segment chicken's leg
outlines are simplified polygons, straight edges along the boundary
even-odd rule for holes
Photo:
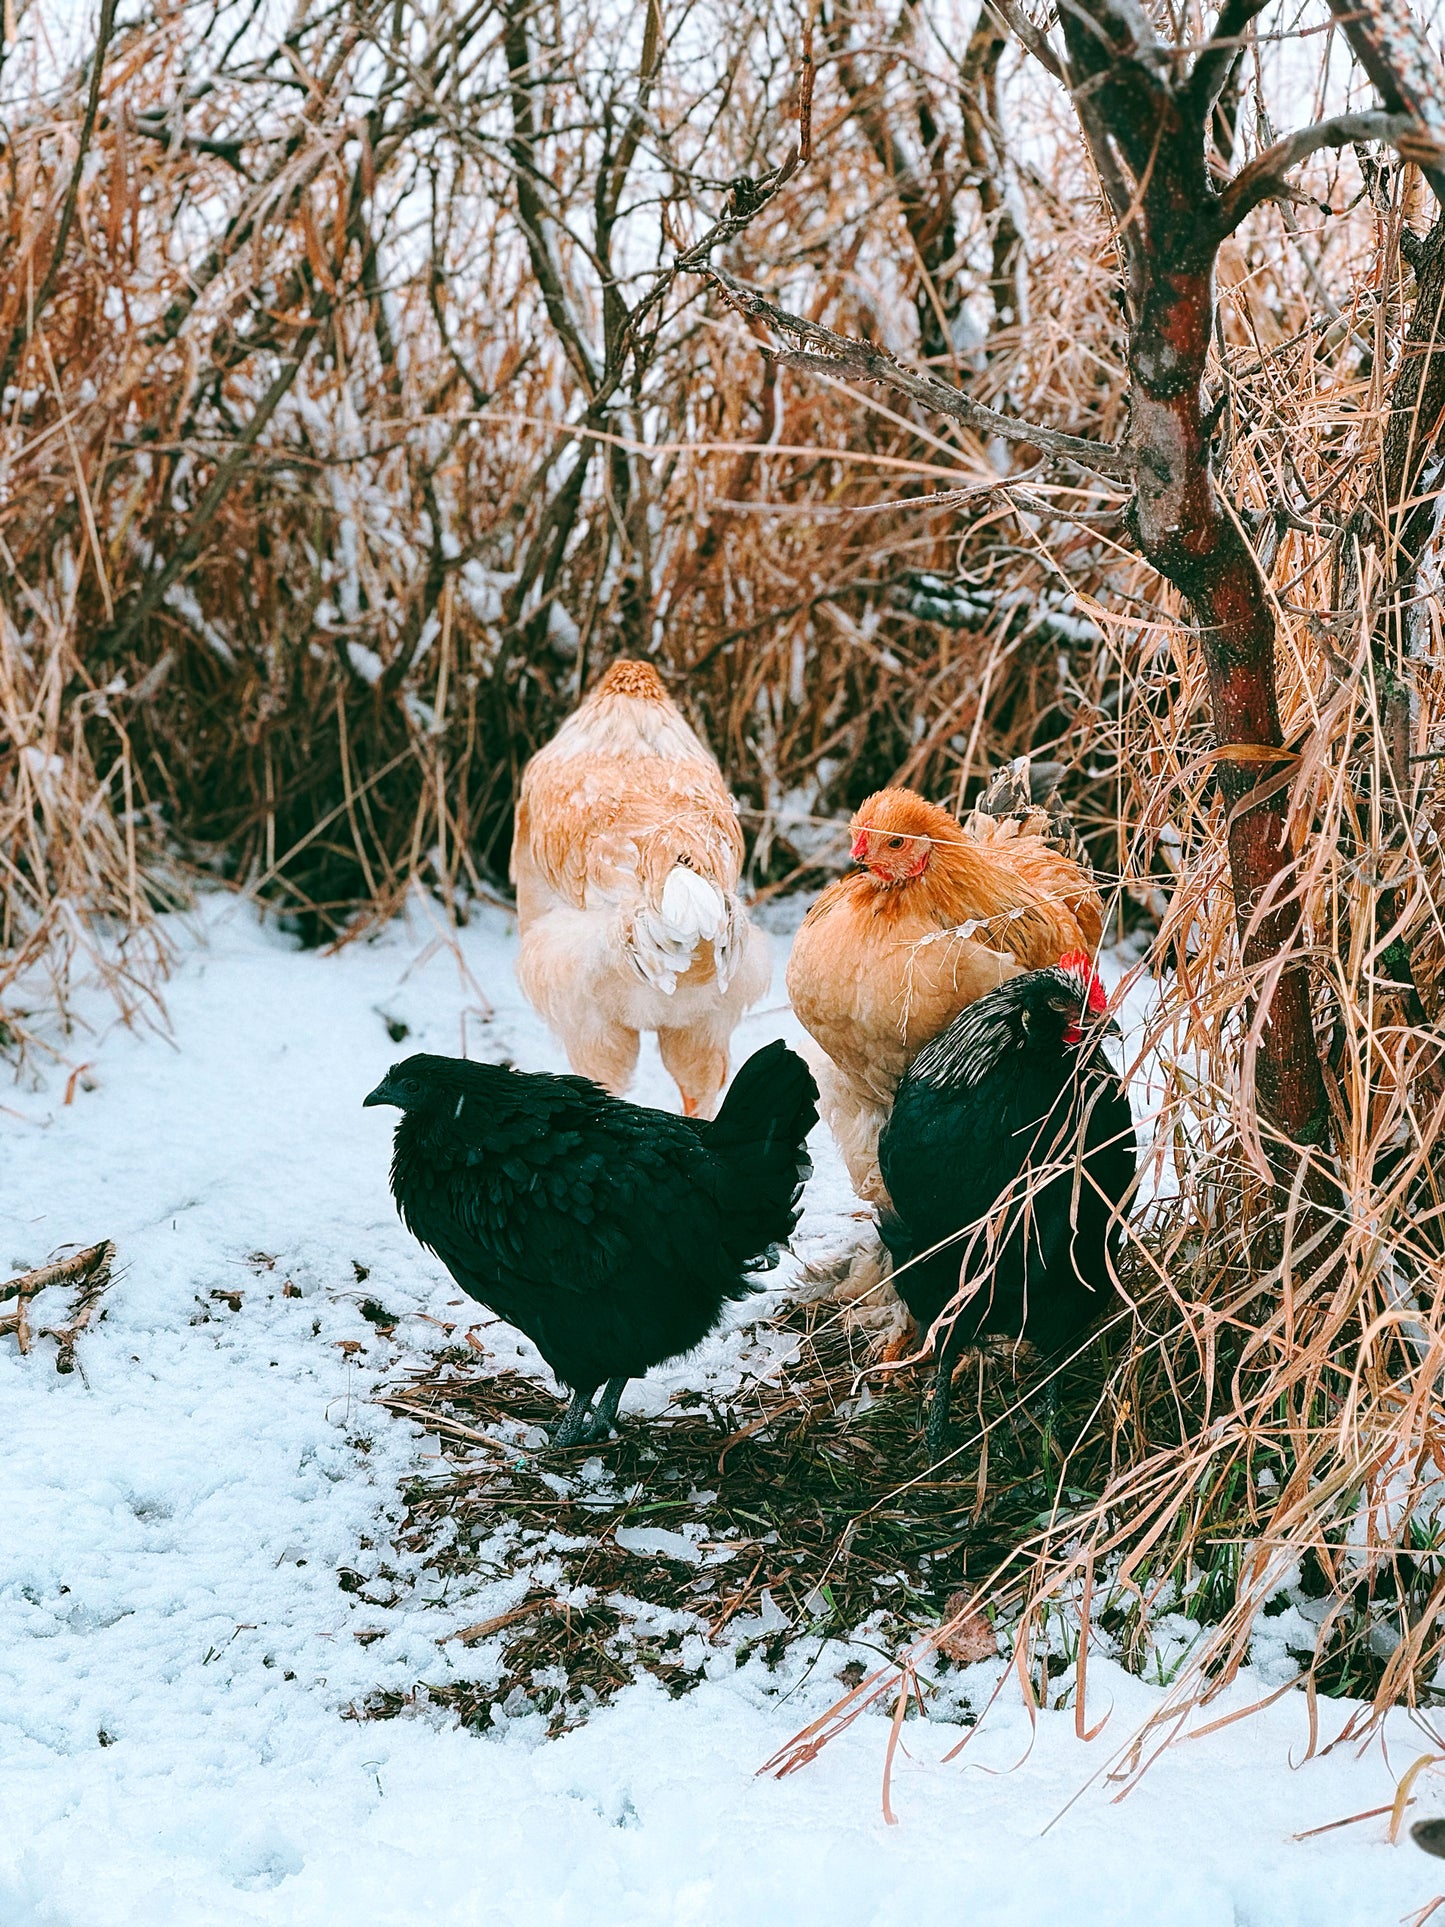
[[[554,1449],[565,1449],[583,1441],[588,1434],[588,1422],[591,1404],[598,1388],[574,1389],[568,1406],[562,1417],[549,1431],[549,1442]]]
[[[637,1031],[598,1020],[586,1029],[563,1030],[562,1035],[571,1068],[577,1074],[588,1077],[615,1096],[625,1094],[635,1070],[640,1048],[640,1036]]]
[[[926,1442],[930,1468],[936,1468],[945,1456],[948,1440],[952,1377],[956,1356],[955,1349],[942,1341],[940,1350],[926,1430]]]
[[[715,1113],[718,1097],[726,1080],[728,1064],[725,1032],[721,1041],[709,1027],[695,1030],[661,1029],[657,1033],[660,1057],[679,1088],[685,1115],[709,1118]]]
[[[600,1401],[590,1418],[586,1434],[588,1442],[600,1442],[606,1440],[614,1423],[621,1394],[628,1380],[624,1375],[613,1378],[607,1383]]]

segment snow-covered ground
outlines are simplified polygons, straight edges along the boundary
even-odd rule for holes
[[[897,1827],[884,1825],[879,1798],[887,1720],[863,1717],[808,1769],[780,1783],[755,1769],[841,1690],[797,1645],[777,1673],[719,1652],[704,1685],[677,1701],[645,1677],[579,1729],[549,1743],[525,1716],[476,1736],[425,1715],[374,1723],[341,1717],[363,1695],[479,1665],[478,1654],[438,1642],[506,1599],[506,1579],[437,1600],[422,1583],[381,1613],[338,1585],[339,1569],[374,1570],[400,1512],[398,1489],[437,1446],[369,1397],[477,1313],[397,1225],[385,1183],[392,1116],[359,1105],[387,1063],[415,1048],[513,1057],[524,1068],[561,1068],[559,1054],[515,991],[509,920],[489,912],[447,947],[423,916],[333,957],[300,953],[238,902],[215,897],[187,922],[169,1001],[173,1037],[113,1030],[72,1041],[83,1075],[0,1092],[0,1278],[42,1261],[59,1245],[115,1239],[120,1266],[104,1320],[80,1340],[78,1372],[58,1376],[49,1340],[24,1359],[0,1336],[0,1927],[513,1927],[768,1927],[768,1923],[1073,1923],[1150,1927],[1385,1927],[1445,1893],[1445,1869],[1373,1818],[1299,1842],[1293,1834],[1390,1803],[1400,1775],[1432,1745],[1402,1718],[1363,1756],[1347,1748],[1308,1760],[1305,1706],[1289,1694],[1265,1713],[1169,1751],[1121,1805],[1100,1774],[1159,1697],[1100,1656],[1090,1663],[1090,1719],[1114,1709],[1096,1742],[1077,1741],[1072,1712],[1030,1717],[1010,1684],[961,1758],[945,1764],[959,1727],[910,1721],[892,1779]],[[768,1368],[768,1338],[743,1324],[628,1394],[623,1411],[656,1409],[679,1387]],[[822,1141],[801,1242],[814,1255],[852,1236],[852,1195]],[[741,1047],[796,1033],[779,991],[743,1028]],[[490,1352],[529,1365],[535,1354],[495,1324],[481,1335]],[[1411,1819],[1445,1808],[1445,1781],[1422,1774]],[[370,1294],[403,1315],[389,1340],[360,1313]],[[672,1089],[649,1056],[635,1096],[668,1104]],[[1263,1696],[1265,1681],[1247,1674],[1209,1718]],[[1348,1708],[1322,1705],[1323,1739],[1340,1730]]]

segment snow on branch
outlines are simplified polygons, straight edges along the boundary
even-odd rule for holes
[[[1110,477],[1130,474],[1134,459],[1122,449],[1013,418],[976,402],[938,378],[910,370],[884,350],[841,334],[780,308],[714,266],[702,270],[737,311],[809,346],[773,353],[780,365],[832,375],[846,375],[888,388],[927,409],[1004,440],[1033,445],[1047,455]]]

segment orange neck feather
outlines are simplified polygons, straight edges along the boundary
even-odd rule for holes
[[[634,659],[620,658],[611,665],[592,695],[599,697],[621,696],[668,701],[667,692],[656,670],[651,663]]]

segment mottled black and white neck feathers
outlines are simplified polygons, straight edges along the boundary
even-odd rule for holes
[[[939,1090],[967,1091],[975,1088],[1010,1056],[1026,1053],[1055,1058],[1067,1043],[1079,1042],[1089,1015],[1089,982],[1070,970],[1052,968],[1020,974],[970,1005],[914,1058],[907,1079]]]

